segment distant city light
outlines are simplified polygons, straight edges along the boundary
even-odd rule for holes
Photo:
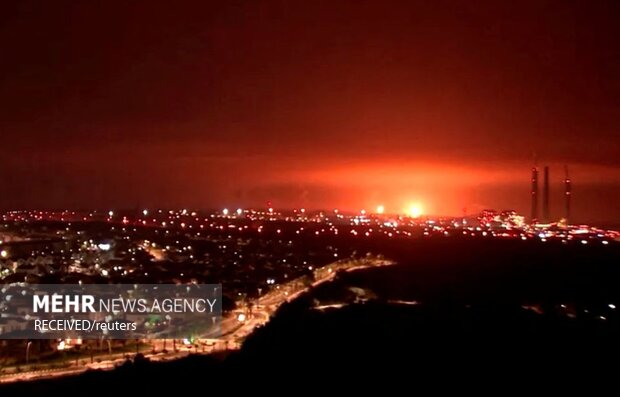
[[[376,212],[379,214],[383,214],[385,210],[385,209],[383,205],[379,205],[377,208]]]
[[[237,318],[238,321],[240,322],[244,322],[246,319],[246,315],[244,313],[240,313]]]
[[[5,258],[8,256],[8,252],[6,250],[2,250],[1,252],[0,250],[0,257]]]
[[[222,214],[226,216],[229,214],[229,210],[226,208],[225,207],[222,211]]]
[[[148,213],[148,209],[144,209],[142,212],[144,216],[147,216],[149,212]]]
[[[111,247],[112,246],[108,243],[100,243],[102,244],[98,244],[98,248],[103,251],[109,251]]]
[[[361,215],[365,215],[366,214],[366,210],[364,209],[363,209],[360,211]]]
[[[237,215],[241,215],[243,212],[244,211],[240,208],[239,207],[236,211]]]
[[[114,213],[111,209],[108,213],[109,217],[113,217],[114,215]]]

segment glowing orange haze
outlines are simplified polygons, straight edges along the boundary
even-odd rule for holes
[[[459,213],[468,203],[463,201],[463,196],[455,197],[453,193],[467,191],[481,184],[496,184],[516,182],[527,178],[527,170],[525,175],[519,175],[513,171],[495,171],[438,164],[399,165],[395,164],[371,164],[367,163],[300,172],[292,176],[311,185],[317,185],[336,190],[346,189],[352,193],[350,197],[339,200],[340,204],[350,210],[365,208],[373,212],[378,205],[384,205],[386,213],[400,213],[409,212],[412,205],[421,206],[424,214],[449,211]],[[481,202],[477,207],[485,207]]]
[[[385,213],[411,213],[411,206],[419,206],[423,214],[460,215],[465,210],[470,214],[475,213],[485,208],[516,209],[528,215],[529,197],[530,165],[513,163],[490,166],[479,166],[468,164],[434,163],[388,163],[370,160],[365,163],[356,163],[328,166],[322,169],[306,170],[295,170],[279,173],[273,180],[277,183],[291,183],[295,181],[304,185],[317,186],[326,191],[338,191],[333,205],[346,210],[359,210],[363,208],[370,212],[376,212],[378,206],[384,206]],[[590,165],[579,165],[572,167],[571,178],[581,183],[620,182],[620,173],[617,169]],[[562,180],[564,176],[562,164],[550,164],[551,170],[552,203],[557,213],[561,212],[561,198]],[[575,199],[575,207],[586,206],[587,201],[582,198]],[[319,208],[326,203],[308,203]]]
[[[189,149],[172,145],[160,146],[144,145],[137,149],[123,146],[85,153],[70,148],[26,161],[27,153],[14,158],[13,168],[41,164],[35,168],[25,168],[30,178],[14,179],[13,191],[24,191],[32,186],[46,186],[46,195],[31,195],[28,208],[78,208],[86,206],[97,208],[127,208],[138,204],[149,207],[233,208],[264,205],[269,200],[278,208],[338,209],[353,211],[364,209],[374,213],[381,204],[385,213],[406,213],[416,204],[424,214],[449,215],[473,214],[485,208],[514,209],[529,216],[530,161],[486,161],[474,158],[462,161],[445,159],[409,161],[402,158],[361,155],[365,160],[323,155],[318,152],[313,155],[281,152],[248,154],[225,148],[204,147],[196,145]],[[620,170],[616,168],[569,162],[573,189],[573,213],[576,220],[611,220],[620,218],[620,202],[611,198],[620,196]],[[551,162],[551,215],[561,217],[563,209],[562,196],[563,163]],[[25,205],[18,200],[20,196],[7,195],[4,200],[15,199],[4,205],[9,208],[21,208]],[[98,183],[94,187],[83,182],[84,174]],[[47,181],[62,176],[63,183],[50,185]],[[120,162],[110,162],[111,158],[124,159]]]

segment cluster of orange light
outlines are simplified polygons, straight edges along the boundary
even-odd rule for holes
[[[405,208],[403,212],[407,215],[414,218],[417,218],[423,215],[424,211],[422,205],[418,203],[412,203],[406,208]],[[376,209],[376,213],[381,215],[385,213],[385,206],[383,205],[378,205]]]

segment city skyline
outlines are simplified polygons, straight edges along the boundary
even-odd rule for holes
[[[354,206],[349,203],[334,206],[322,205],[320,201],[310,202],[306,199],[286,205],[269,200],[259,203],[255,199],[253,204],[248,205],[248,200],[231,200],[219,206],[163,206],[157,205],[146,207],[140,205],[144,202],[137,200],[134,205],[114,206],[84,207],[52,206],[48,205],[39,207],[17,207],[6,209],[6,211],[75,211],[82,212],[94,211],[103,214],[110,212],[134,212],[144,208],[144,212],[176,210],[183,208],[187,211],[231,211],[271,209],[289,211],[314,211],[339,212],[352,214],[359,213],[366,214],[423,217],[475,217],[481,212],[487,210],[508,211],[518,211],[531,222],[553,223],[557,222],[589,223],[578,216],[575,222],[570,209],[572,201],[572,181],[568,175],[568,167],[564,166],[564,175],[559,182],[550,176],[550,166],[546,165],[541,167],[535,166],[531,168],[529,213],[522,205],[500,206],[478,204],[471,207],[463,207],[458,211],[450,212],[444,211],[420,199],[420,195],[409,195],[417,199],[404,197],[400,201],[389,197],[385,200],[365,200],[366,205],[359,207]],[[608,227],[617,227],[616,223],[601,220],[593,222]],[[545,177],[541,184],[539,173]],[[145,200],[150,203],[154,200]],[[307,205],[298,205],[303,202]]]

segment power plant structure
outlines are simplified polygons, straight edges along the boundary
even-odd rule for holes
[[[543,191],[542,218],[543,223],[549,223],[550,219],[549,196],[549,166],[544,166],[544,170]]]
[[[548,223],[551,221],[550,208],[550,170],[549,166],[544,166],[543,171],[542,209],[542,214],[540,218],[538,212],[539,190],[539,173],[538,169],[535,165],[532,169],[531,178],[531,215],[531,223],[538,223],[539,219],[543,223]],[[572,185],[567,166],[565,166],[565,177],[563,181],[564,185],[564,202],[565,206],[564,211],[564,218],[567,225],[570,221],[571,217],[571,205]]]
[[[531,186],[531,222],[534,223],[537,221],[538,217],[538,170],[536,166],[532,167]]]
[[[571,195],[572,191],[571,182],[569,175],[568,168],[569,167],[565,166],[564,192],[565,200],[565,219],[567,224],[571,223],[570,222],[571,216]]]

